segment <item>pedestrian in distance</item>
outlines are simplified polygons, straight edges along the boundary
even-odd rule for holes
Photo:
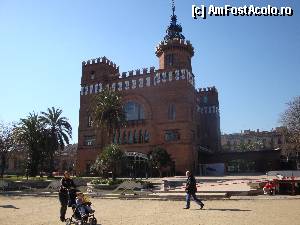
[[[186,171],[187,180],[186,185],[185,192],[186,190],[186,207],[183,209],[189,209],[190,207],[190,201],[192,196],[194,200],[200,207],[201,210],[204,206],[204,205],[201,200],[197,198],[196,194],[197,190],[196,184],[196,180],[192,173],[190,171]]]
[[[276,187],[274,182],[272,181],[268,181],[263,188],[263,190],[264,194],[275,195],[275,191]]]

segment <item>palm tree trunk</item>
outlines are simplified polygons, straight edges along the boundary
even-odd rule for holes
[[[52,142],[51,146],[49,150],[49,168],[50,176],[51,178],[55,168],[54,167],[54,157],[55,153],[58,148],[58,145],[55,140],[55,136],[56,135],[52,134]]]
[[[54,158],[53,153],[51,153],[50,157],[49,168],[50,176],[51,178],[54,171]]]
[[[39,147],[33,146],[30,151],[31,151],[30,154],[31,158],[30,156],[30,161],[28,162],[29,164],[29,175],[32,176],[36,176],[38,173],[38,169],[40,164],[41,158],[40,151]]]

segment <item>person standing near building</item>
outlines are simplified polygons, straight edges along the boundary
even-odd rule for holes
[[[187,181],[185,190],[186,192],[186,207],[183,209],[189,209],[190,207],[190,202],[191,196],[192,196],[194,200],[200,207],[201,210],[204,206],[204,205],[201,200],[196,197],[197,188],[196,185],[196,180],[195,178],[190,171],[186,171]]]
[[[64,172],[64,176],[61,180],[61,185],[59,191],[59,200],[61,205],[60,212],[60,219],[63,223],[65,220],[65,216],[67,209],[69,197],[69,191],[72,187],[73,188],[75,189],[76,187],[73,180],[72,180],[68,171],[66,171]]]

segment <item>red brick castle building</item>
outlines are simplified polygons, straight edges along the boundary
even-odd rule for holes
[[[115,132],[112,142],[119,144],[128,157],[135,160],[134,164],[128,166],[139,172],[145,171],[147,167],[143,164],[147,159],[147,153],[157,146],[161,146],[167,150],[174,161],[176,174],[183,174],[186,169],[198,172],[202,153],[206,151],[215,152],[220,149],[220,124],[218,94],[216,87],[195,89],[195,76],[192,70],[191,58],[194,54],[194,49],[191,43],[182,35],[182,27],[178,24],[174,6],[171,22],[166,31],[166,35],[156,48],[155,54],[158,58],[159,64],[158,70],[152,67],[121,73],[117,65],[105,57],[90,60],[82,62],[82,71],[80,100],[77,172],[83,174],[88,172],[89,168],[103,148],[103,136],[100,131],[93,127],[90,109],[90,104],[92,96],[106,88],[121,92],[126,116],[127,126]]]

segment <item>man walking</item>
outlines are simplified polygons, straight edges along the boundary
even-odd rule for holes
[[[183,209],[189,209],[190,207],[190,202],[191,196],[192,196],[194,200],[200,207],[201,210],[204,206],[204,205],[201,200],[196,197],[197,188],[196,186],[196,182],[195,178],[190,171],[186,171],[187,181],[185,190],[187,194],[186,195],[186,207]]]

